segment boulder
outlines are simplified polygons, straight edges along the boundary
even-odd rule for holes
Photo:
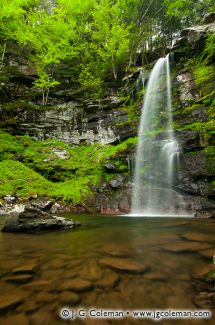
[[[124,177],[121,175],[119,174],[115,176],[109,181],[109,185],[112,187],[110,188],[117,189],[123,186]]]
[[[203,24],[207,24],[214,23],[215,21],[215,12],[211,12],[211,13],[206,14],[203,19],[202,22]]]
[[[115,164],[108,163],[104,165],[105,169],[108,173],[114,173],[118,170],[117,169],[116,167]]]
[[[2,232],[34,232],[52,230],[62,230],[71,229],[81,225],[80,223],[72,220],[57,216],[52,215],[45,210],[49,209],[52,205],[49,200],[46,204],[31,204],[26,205],[24,211],[19,214],[9,216],[6,220],[5,224],[2,229]]]
[[[13,204],[13,202],[17,199],[15,197],[10,195],[7,195],[3,198],[4,200],[7,204]]]
[[[177,59],[179,57],[184,57],[184,48],[189,47],[190,47],[190,53],[194,52],[192,51],[201,49],[204,45],[206,39],[209,32],[214,32],[215,30],[215,25],[213,15],[211,12],[210,16],[206,17],[205,18],[203,22],[204,25],[198,26],[194,26],[186,28],[181,31],[180,35],[176,40],[172,48]]]

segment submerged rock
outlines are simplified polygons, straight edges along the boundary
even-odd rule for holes
[[[211,260],[213,259],[213,256],[215,256],[215,248],[210,248],[212,249],[203,250],[199,252],[199,256],[200,255]]]
[[[102,289],[111,288],[117,285],[120,280],[120,279],[119,275],[110,270],[106,270],[106,271],[103,278],[97,282],[97,286]]]
[[[27,264],[17,267],[14,269],[12,271],[13,274],[33,274],[35,273],[37,268],[37,264],[35,263],[31,263],[33,264]]]
[[[212,308],[214,307],[215,295],[215,293],[213,292],[200,292],[194,297],[193,302],[196,307],[201,308],[206,308],[204,309]]]
[[[2,320],[2,324],[7,325],[17,325],[15,324],[29,325],[30,323],[28,318],[24,313],[20,313],[20,314],[11,315],[3,318],[3,319],[0,319],[0,323],[1,321]]]
[[[41,206],[38,204],[26,205],[24,211],[19,214],[8,217],[2,229],[2,232],[34,232],[52,230],[62,230],[71,229],[81,225],[80,223],[63,217],[54,216],[47,212],[46,210],[51,207],[52,204],[49,202]]]
[[[17,306],[23,302],[24,298],[13,294],[5,294],[1,296],[0,301],[0,312],[5,312],[10,310],[14,310]]]
[[[67,303],[71,305],[75,305],[79,303],[81,301],[81,297],[76,293],[68,291],[65,291],[63,292],[58,296],[61,303]]]
[[[143,273],[147,271],[148,270],[148,266],[146,266],[138,262],[131,259],[125,259],[117,258],[107,257],[100,260],[100,264],[101,264],[117,271],[121,271],[133,273]]]
[[[203,242],[207,242],[205,243],[210,242],[208,243],[215,241],[214,235],[199,233],[195,233],[189,232],[181,235],[182,238],[187,240],[190,241]]]
[[[5,280],[8,282],[16,284],[24,284],[30,282],[33,278],[33,276],[29,274],[20,274],[16,275],[13,275],[9,277],[8,276]]]
[[[44,291],[48,292],[52,292],[56,291],[56,286],[52,281],[44,280],[34,280],[28,283],[23,286],[24,289],[27,290],[38,292]]]
[[[201,308],[214,309],[215,307],[215,294],[214,290],[215,278],[215,270],[213,266],[211,265],[207,265],[206,267],[201,270],[198,270],[197,273],[193,274],[193,284],[197,293],[194,298],[193,302],[196,307]]]
[[[134,255],[134,253],[130,247],[130,249],[122,245],[120,246],[121,245],[112,244],[108,244],[101,248],[101,252],[107,255],[114,257],[129,257]]]
[[[191,242],[180,242],[174,243],[170,245],[164,245],[163,248],[165,251],[173,253],[177,253],[192,252],[203,250],[205,250],[211,248],[211,245],[210,245],[206,243],[198,242],[194,242],[195,241]]]
[[[62,286],[62,290],[65,291],[65,290],[67,291],[72,290],[70,291],[81,292],[90,291],[92,290],[94,286],[93,285],[90,281],[79,278],[74,278],[76,279],[68,280],[64,281]]]

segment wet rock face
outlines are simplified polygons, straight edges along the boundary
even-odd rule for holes
[[[105,144],[119,142],[137,134],[137,122],[134,127],[128,119],[128,112],[118,97],[114,96],[108,96],[99,100],[87,100],[83,98],[81,93],[74,93],[73,89],[65,88],[50,93],[50,108],[45,110],[41,109],[34,109],[16,108],[12,110],[6,110],[2,108],[4,103],[14,101],[22,97],[23,92],[29,102],[40,103],[41,94],[37,94],[34,98],[28,96],[29,89],[35,77],[35,72],[29,68],[23,58],[10,56],[7,65],[13,68],[13,76],[11,76],[9,89],[5,86],[0,87],[0,119],[8,125],[7,119],[12,120],[11,128],[14,133],[27,134],[38,139],[56,138],[70,145],[98,143]],[[190,212],[195,211],[197,216],[213,216],[215,208],[213,199],[215,194],[214,181],[214,167],[213,157],[209,160],[206,150],[209,141],[202,132],[191,130],[176,132],[176,137],[182,149],[180,174],[174,182],[174,190],[186,198],[186,207]],[[189,67],[186,66],[187,56],[191,56],[203,46],[209,32],[215,31],[214,12],[205,17],[202,26],[190,27],[183,30],[173,48],[176,65],[181,64],[176,73],[173,88],[178,93],[173,98],[178,97],[178,103],[179,109],[174,111],[174,120],[180,128],[195,122],[207,122],[208,119],[204,105],[198,100],[203,96]],[[120,170],[115,162],[107,162],[103,166],[105,174],[113,174],[112,178],[107,181],[102,180],[97,189],[97,193],[89,203],[93,211],[109,214],[129,213],[131,204],[131,194],[132,188],[131,184],[132,176],[129,170]],[[61,159],[68,159],[70,154],[55,147],[53,153]],[[57,229],[62,221],[51,218],[49,222],[49,226]],[[20,216],[16,221],[13,217],[13,224],[21,228],[23,216]],[[185,115],[183,111],[190,106],[195,102],[199,104]],[[42,214],[40,225],[35,224],[35,228],[41,229],[44,216]],[[212,82],[208,89],[214,89]],[[131,155],[135,156],[135,147]],[[0,211],[0,215],[5,213]],[[34,217],[30,220],[33,222]]]
[[[127,214],[130,212],[131,200],[131,186],[127,185],[126,184],[126,188],[125,185],[121,188],[109,190],[105,190],[102,194],[95,196],[93,202],[93,206],[98,209],[97,211],[103,214],[113,215],[122,214]]]
[[[72,229],[80,225],[80,223],[72,220],[68,219],[62,217],[54,216],[47,212],[51,207],[50,200],[48,203],[40,205],[41,204],[32,204],[26,205],[24,211],[16,215],[12,215],[7,218],[4,227],[2,228],[2,232],[21,232],[19,233],[36,232],[54,230],[63,230]]]
[[[56,105],[53,109],[45,110],[35,110],[15,109],[11,112],[7,112],[3,109],[0,109],[0,115],[6,124],[8,119],[13,119],[13,128],[15,127],[20,134],[27,134],[37,139],[41,140],[51,138],[56,138],[70,145],[77,145],[81,143],[89,144],[96,143],[107,144],[126,139],[131,136],[136,135],[136,131],[132,126],[127,123],[128,119],[128,113],[119,107],[120,99],[113,101],[112,97],[108,97],[100,100],[100,106],[97,101],[93,102],[82,101],[70,101],[64,104]]]
[[[48,105],[44,110],[42,106],[42,95],[32,88],[32,83],[37,78],[34,70],[28,65],[28,61],[23,53],[19,53],[19,48],[16,55],[13,50],[8,49],[5,56],[4,63],[6,73],[9,81],[0,85],[0,118],[3,126],[11,126],[14,132],[21,134],[26,134],[34,137],[37,139],[43,139],[54,138],[62,141],[70,145],[98,143],[105,144],[112,143],[136,135],[136,127],[132,127],[128,121],[128,111],[121,108],[122,101],[115,95],[108,95],[101,99],[95,100],[85,99],[84,92],[80,87],[74,90],[74,86],[70,86],[68,81],[64,76],[61,81],[62,85],[53,90],[50,90]],[[111,85],[110,91],[107,89],[108,94],[113,90]]]
[[[182,149],[180,160],[181,165],[178,177],[174,182],[174,189],[182,195],[185,203],[186,210],[196,214],[194,216],[201,217],[213,217],[215,214],[215,203],[213,199],[213,188],[210,181],[214,178],[214,168],[211,167],[211,163],[207,154],[206,140],[201,132],[195,131],[184,131],[176,133],[176,137]]]
[[[187,210],[193,212],[198,217],[215,217],[214,187],[215,159],[213,126],[205,127],[206,123],[213,125],[213,118],[209,113],[209,108],[204,101],[204,97],[212,101],[214,98],[213,92],[214,88],[214,77],[212,73],[202,79],[198,77],[198,67],[187,65],[188,60],[194,58],[198,58],[201,54],[205,46],[207,37],[211,32],[215,32],[215,24],[214,20],[215,14],[211,13],[204,18],[202,23],[205,25],[190,27],[182,30],[180,36],[173,47],[175,63],[174,69],[175,73],[173,81],[173,94],[174,120],[179,129],[183,127],[184,131],[176,131],[176,138],[182,150],[180,172],[177,179],[174,182],[174,189],[184,197]],[[202,69],[207,69],[209,66],[202,64]]]
[[[199,98],[199,95],[196,88],[197,88],[192,75],[190,72],[186,72],[186,73],[179,74],[177,77],[178,85],[179,83],[180,95],[180,100],[182,104],[185,104],[190,101],[192,102],[194,100]]]

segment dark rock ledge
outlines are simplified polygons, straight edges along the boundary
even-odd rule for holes
[[[65,230],[72,229],[76,227],[80,226],[80,223],[66,218],[52,215],[48,210],[50,209],[53,203],[50,201],[45,204],[32,203],[25,206],[24,211],[20,213],[10,215],[7,219],[2,229],[2,232],[13,232],[28,233],[53,230]]]

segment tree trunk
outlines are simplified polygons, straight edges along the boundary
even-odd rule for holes
[[[4,67],[3,66],[3,63],[6,50],[6,43],[4,43],[3,48],[3,50],[1,58],[1,63],[0,68]]]
[[[115,65],[113,53],[112,55],[112,66],[114,78],[117,79],[117,74]]]
[[[43,98],[42,101],[42,105],[45,106],[45,90],[46,89],[42,88],[42,94]]]
[[[47,91],[45,99],[45,105],[47,105],[47,104],[49,93],[50,88],[47,88]]]

